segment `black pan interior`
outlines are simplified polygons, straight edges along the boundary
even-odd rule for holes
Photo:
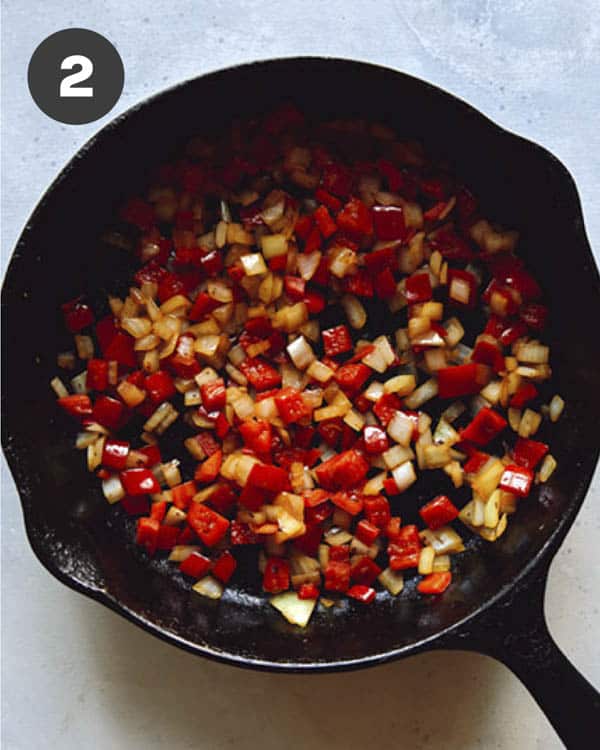
[[[585,237],[576,190],[565,168],[544,150],[504,131],[456,99],[415,79],[381,68],[348,61],[298,59],[248,65],[196,79],[153,99],[109,126],[74,159],[49,192],[27,226],[12,259],[3,290],[3,445],[21,495],[30,541],[40,560],[64,581],[100,599],[150,629],[196,652],[257,666],[320,668],[368,663],[421,648],[429,639],[484,607],[545,550],[557,545],[583,500],[598,454],[600,339],[597,333],[600,305],[598,275]],[[289,100],[324,118],[350,115],[382,120],[447,157],[481,198],[489,216],[521,231],[523,252],[541,280],[552,308],[550,335],[556,387],[569,406],[551,442],[560,467],[551,481],[524,503],[497,544],[478,546],[458,559],[454,584],[442,598],[418,598],[411,584],[397,600],[381,594],[371,608],[349,603],[316,614],[305,632],[290,626],[264,602],[252,575],[229,590],[218,605],[190,593],[188,583],[163,562],[149,562],[131,543],[131,523],[107,508],[94,479],[85,472],[82,455],[73,451],[71,425],[58,414],[48,382],[55,373],[55,355],[65,344],[56,310],[61,302],[83,291],[99,300],[128,267],[126,257],[98,242],[124,196],[144,183],[152,167],[183,144],[190,135],[214,130],[236,117],[245,117]],[[421,480],[407,504],[431,498],[432,485]]]

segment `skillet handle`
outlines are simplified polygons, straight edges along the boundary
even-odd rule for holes
[[[557,646],[548,630],[543,609],[547,570],[543,570],[531,580],[523,582],[514,593],[490,609],[474,624],[472,632],[461,638],[462,642],[454,647],[472,649],[493,657],[505,664],[523,683],[541,708],[568,749],[589,747],[600,734],[600,694],[579,672]]]

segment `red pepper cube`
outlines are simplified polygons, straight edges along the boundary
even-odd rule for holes
[[[453,303],[469,308],[474,307],[477,301],[477,289],[478,283],[475,275],[467,271],[455,269],[448,269],[448,297]]]
[[[306,532],[302,535],[294,539],[294,547],[305,554],[313,556],[317,553],[323,533],[322,527],[318,524],[312,524],[306,523]]]
[[[360,200],[356,198],[351,198],[344,206],[336,217],[337,225],[339,229],[352,235],[367,236],[373,234],[373,223],[371,213],[366,205]]]
[[[313,226],[314,221],[312,216],[307,214],[299,217],[296,222],[294,230],[296,236],[303,240],[307,239]]]
[[[223,258],[221,252],[214,250],[202,256],[200,260],[200,267],[205,274],[210,277],[215,277],[223,270]]]
[[[175,373],[178,376],[185,379],[190,379],[200,372],[201,367],[196,357],[194,346],[195,340],[193,336],[184,334],[178,339],[174,353],[168,359],[168,365]]]
[[[104,466],[117,470],[125,469],[128,455],[130,450],[130,444],[125,441],[121,441],[110,438],[106,438],[103,448],[102,459],[101,461]]]
[[[66,303],[61,306],[63,313],[66,326],[71,333],[78,333],[85,328],[91,325],[94,321],[94,316],[90,307],[81,301],[81,298],[77,298]]]
[[[405,295],[409,305],[425,302],[432,298],[432,288],[429,273],[417,273],[405,279]]]
[[[225,550],[214,562],[212,566],[212,571],[213,575],[224,583],[228,582],[233,574],[237,566],[237,561],[229,551]]]
[[[361,453],[353,449],[342,452],[316,467],[315,471],[320,485],[326,489],[352,489],[358,485],[365,477],[370,467],[370,464]]]
[[[190,480],[190,481],[183,483],[171,488],[171,498],[174,506],[182,510],[186,510],[189,506],[197,490],[194,480]]]
[[[389,191],[395,193],[400,190],[404,183],[404,179],[401,171],[389,161],[384,159],[379,159],[377,162],[377,168],[386,180]]]
[[[298,593],[298,598],[302,600],[314,599],[318,598],[320,592],[318,587],[313,583],[305,583],[300,586]]]
[[[480,338],[476,343],[471,358],[472,362],[491,366],[496,373],[500,372],[505,369],[505,364],[504,357],[500,348],[495,342],[490,341]]]
[[[159,447],[155,445],[151,445],[141,448],[137,449],[137,452],[142,454],[148,458],[145,465],[146,468],[150,468],[154,466],[159,463],[161,463],[162,459]]]
[[[374,295],[374,287],[372,278],[369,276],[367,271],[359,269],[356,273],[345,277],[342,280],[343,287],[345,292],[361,297],[372,298]]]
[[[199,551],[194,551],[184,560],[179,564],[179,570],[186,575],[198,579],[204,577],[208,572],[211,566],[211,560],[203,555]]]
[[[537,331],[543,330],[546,325],[548,314],[548,308],[543,305],[534,303],[530,303],[522,306],[519,312],[520,319],[529,327]]]
[[[441,572],[437,573],[433,573],[425,577],[417,585],[417,589],[420,593],[427,594],[442,594],[448,587],[452,580],[452,574],[449,572]]]
[[[197,296],[191,308],[188,313],[188,317],[190,320],[195,322],[200,321],[209,314],[221,304],[219,301],[211,297],[205,292],[200,292]]]
[[[248,477],[247,483],[251,486],[266,490],[273,492],[278,492],[285,491],[290,489],[290,485],[288,472],[281,468],[276,466],[263,464],[255,464],[252,468]]]
[[[516,443],[512,451],[513,458],[516,464],[530,469],[534,469],[544,456],[548,453],[549,447],[543,443],[529,439],[519,438]]]
[[[138,515],[147,515],[149,510],[149,499],[143,496],[131,497],[126,496],[121,500],[120,504],[127,514],[131,516]]]
[[[262,420],[243,421],[239,426],[239,431],[246,446],[258,454],[268,454],[272,446],[272,428],[269,422]]]
[[[175,396],[176,392],[172,376],[166,372],[160,370],[145,377],[143,389],[146,390],[151,401],[155,406],[169,400]]]
[[[109,396],[101,395],[97,399],[93,407],[92,414],[93,420],[110,429],[115,429],[119,427],[123,417],[124,411],[124,404],[120,401]]]
[[[478,445],[485,445],[491,441],[507,427],[507,421],[499,414],[489,407],[483,407],[477,414],[467,427],[460,431],[461,439],[470,441]]]
[[[388,547],[389,566],[393,570],[400,570],[417,567],[421,548],[421,543],[417,527],[414,525],[408,525],[400,529],[399,533],[390,543]]]
[[[364,604],[370,604],[376,599],[376,591],[371,587],[366,585],[358,584],[349,588],[346,593],[346,595]]]
[[[156,551],[158,543],[158,538],[160,526],[160,522],[151,518],[140,518],[137,522],[136,543],[141,546],[145,547],[148,554],[153,555]]]
[[[375,278],[374,283],[374,291],[376,295],[382,299],[391,299],[396,293],[397,285],[393,274],[390,268],[385,268],[379,272]]]
[[[315,221],[319,229],[322,236],[327,239],[335,233],[337,229],[336,223],[335,222],[330,215],[328,210],[325,206],[321,206],[315,210],[314,214]]]
[[[364,512],[367,521],[374,526],[380,529],[385,528],[390,521],[391,515],[389,501],[381,495],[375,496],[364,496],[363,500]]]
[[[475,474],[479,472],[488,461],[490,459],[490,455],[486,453],[475,450],[470,456],[468,461],[464,465],[464,470],[466,474]]]
[[[218,475],[222,464],[223,455],[221,450],[217,450],[198,467],[194,476],[195,481],[206,484],[214,481]]]
[[[305,253],[309,254],[320,249],[322,244],[322,239],[321,234],[319,229],[317,225],[313,226],[306,239],[304,249]]]
[[[382,568],[377,565],[371,558],[365,555],[359,558],[351,567],[351,579],[359,584],[369,586],[375,581],[382,571]]]
[[[92,405],[90,397],[84,394],[72,394],[58,399],[58,403],[65,412],[71,416],[81,420],[92,416]]]
[[[286,425],[295,422],[299,422],[311,416],[311,410],[305,402],[297,389],[289,387],[281,390],[274,398],[277,409],[281,418]]]
[[[420,508],[419,513],[424,521],[430,529],[435,530],[447,524],[458,517],[459,511],[449,499],[449,498],[442,494]]]
[[[325,573],[324,588],[330,591],[346,592],[349,587],[350,581],[350,566],[349,562],[333,561],[330,560],[325,569]]]
[[[202,399],[202,403],[205,409],[209,412],[216,411],[220,411],[224,409],[226,404],[226,392],[224,380],[221,377],[211,382],[200,385],[200,392]]]
[[[373,206],[371,210],[371,214],[375,235],[379,241],[391,241],[405,239],[407,232],[402,206]]]
[[[361,519],[357,525],[355,532],[356,537],[367,546],[371,546],[382,532],[379,528],[365,519]]]
[[[342,207],[342,202],[328,191],[321,187],[315,191],[315,200],[325,206],[331,211],[335,213],[339,211]]]
[[[364,384],[372,374],[372,370],[365,364],[358,362],[356,363],[348,363],[341,366],[334,374],[334,379],[346,393],[347,395],[354,394],[361,389]]]
[[[134,496],[144,494],[156,494],[161,492],[160,486],[155,476],[149,469],[141,468],[133,468],[120,473],[119,477],[127,495]]]
[[[306,289],[306,282],[303,278],[295,276],[284,276],[284,289],[287,296],[294,302],[302,301],[304,297]]]
[[[524,382],[518,389],[511,398],[509,404],[510,408],[521,409],[528,403],[538,396],[538,391],[534,384],[530,382]]]
[[[438,396],[445,399],[454,398],[477,393],[489,382],[491,375],[489,368],[487,366],[476,363],[465,364],[443,368],[437,371],[438,387]]]
[[[524,466],[512,465],[508,465],[505,469],[500,479],[499,485],[500,489],[507,491],[520,497],[526,497],[530,492],[534,477],[533,470]]]
[[[107,389],[108,385],[108,361],[100,359],[92,359],[88,361],[86,379],[86,386],[88,391],[103,391]]]
[[[258,544],[261,540],[259,536],[252,532],[248,524],[233,520],[230,525],[230,538],[232,546],[249,545]]]
[[[338,507],[353,516],[361,512],[363,505],[362,496],[355,492],[342,491],[336,493],[331,496],[331,501]]]
[[[385,394],[373,405],[373,412],[385,428],[394,416],[396,412],[402,408],[402,401],[394,394]]]
[[[380,454],[388,450],[389,446],[389,440],[385,431],[378,427],[368,425],[363,428],[363,439],[366,452],[370,454]]]
[[[211,547],[218,543],[226,534],[230,524],[229,520],[225,518],[218,513],[202,503],[197,502],[193,502],[190,507],[187,517],[188,523],[194,531],[206,546]]]
[[[344,325],[341,325],[322,331],[322,336],[325,353],[329,358],[346,352],[352,350],[353,346],[352,340],[348,328]]]
[[[305,304],[310,315],[318,315],[325,307],[325,299],[320,293],[308,289],[303,298]]]
[[[180,529],[176,526],[162,524],[159,528],[159,532],[157,542],[157,549],[162,550],[171,550],[178,542],[180,533]]]
[[[258,358],[247,358],[240,363],[239,368],[251,384],[257,391],[261,391],[276,388],[281,384],[281,374],[275,369],[264,361]]]
[[[120,214],[123,221],[133,224],[142,230],[148,230],[154,225],[154,207],[139,197],[131,197],[122,209]]]
[[[271,593],[278,593],[289,589],[290,583],[290,579],[289,564],[287,560],[277,557],[271,557],[267,559],[263,576],[263,581],[262,586],[265,591]]]
[[[150,517],[156,520],[158,520],[161,524],[164,519],[167,511],[167,502],[164,500],[160,500],[152,503],[150,511]]]
[[[341,164],[329,162],[324,166],[321,178],[323,188],[329,192],[337,196],[344,197],[348,196],[352,190],[352,174],[348,168]]]

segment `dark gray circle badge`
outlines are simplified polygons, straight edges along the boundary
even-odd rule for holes
[[[31,95],[38,107],[48,116],[60,122],[70,124],[82,124],[94,121],[108,113],[118,101],[124,85],[124,70],[121,58],[115,47],[103,36],[93,31],[79,28],[71,28],[56,32],[45,39],[36,49],[30,61],[28,71],[28,83]]]

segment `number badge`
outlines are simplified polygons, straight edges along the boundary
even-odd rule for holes
[[[91,30],[74,28],[59,31],[46,38],[36,49],[30,61],[28,71],[28,82],[31,95],[38,107],[48,116],[60,122],[70,124],[82,124],[92,122],[106,115],[114,106],[121,95],[124,83],[124,70],[122,61],[115,47],[105,37]]]

